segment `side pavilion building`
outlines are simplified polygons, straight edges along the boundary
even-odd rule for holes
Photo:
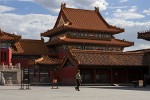
[[[20,67],[20,63],[12,63],[12,52],[11,45],[17,42],[21,39],[21,36],[13,34],[8,34],[10,33],[5,32],[0,29],[0,84],[4,85],[8,84],[7,85],[14,83],[17,84],[15,83],[20,83],[20,71],[21,73]]]
[[[148,74],[145,75],[145,82],[146,84],[150,84],[150,48],[146,49],[145,49],[134,51],[135,52],[143,52],[145,56],[144,61],[147,66],[149,66],[149,70]],[[150,30],[143,32],[138,32],[138,39],[143,39],[149,41],[150,41]]]
[[[19,84],[21,80],[21,68],[24,69],[29,68],[31,64],[29,63],[33,63],[37,65],[33,68],[35,69],[30,68],[30,78],[31,84],[36,83],[36,84],[41,83],[49,83],[52,81],[50,80],[54,73],[53,74],[54,66],[56,67],[61,65],[61,60],[57,59],[53,59],[53,56],[55,56],[55,54],[50,53],[48,49],[45,44],[43,39],[39,40],[27,39],[22,39],[22,37],[20,35],[12,34],[0,30],[0,83],[1,85],[1,80],[3,75],[6,82],[6,85],[10,79],[12,80],[12,84]],[[44,62],[46,59],[46,63]],[[38,59],[35,61],[33,60]],[[48,57],[50,56],[51,58]],[[42,69],[41,67],[42,65]]]

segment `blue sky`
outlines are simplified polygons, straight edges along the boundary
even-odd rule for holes
[[[126,48],[125,51],[130,50],[145,49],[150,48],[150,43],[147,41],[141,39],[137,39],[137,32],[142,32],[148,30],[150,30],[150,0],[0,0],[0,26],[1,30],[11,33],[22,35],[23,38],[36,39],[40,39],[40,33],[42,33],[49,29],[52,29],[54,25],[58,15],[60,8],[61,3],[66,3],[68,8],[69,7],[76,8],[93,10],[95,6],[100,8],[100,12],[106,21],[110,24],[115,26],[120,27],[125,29],[125,32],[115,35],[116,38],[123,39],[134,42],[135,44],[134,46]]]

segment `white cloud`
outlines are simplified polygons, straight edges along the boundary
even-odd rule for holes
[[[141,41],[143,42],[137,43],[135,41],[135,45],[134,46],[125,48],[124,52],[125,51],[129,51],[143,49],[150,49],[149,41],[144,41],[145,40],[142,41],[143,40],[139,40],[137,41]]]
[[[145,44],[139,44],[139,48],[143,49],[147,49],[150,48],[150,47],[149,43]],[[148,42],[149,42],[149,41],[148,40]]]
[[[136,12],[137,8],[136,6],[130,6],[132,7],[128,10],[127,11],[131,13],[134,12],[132,13]]]
[[[136,13],[125,12],[123,13],[116,13],[113,15],[117,18],[131,19],[137,19],[144,18],[146,16]]]
[[[127,2],[129,0],[120,0],[120,3]]]
[[[33,2],[35,0],[0,0],[5,2],[14,1],[24,1]]]
[[[16,0],[19,1],[26,1],[33,2],[35,0]]]
[[[0,5],[0,13],[2,13],[15,10],[16,9],[11,7]]]
[[[137,7],[136,6],[132,6],[130,9],[126,10],[117,9],[114,13],[115,14],[113,14],[115,18],[126,19],[140,19],[146,17],[144,15],[136,13]]]
[[[134,22],[134,21],[129,21],[124,19],[117,19],[117,18],[114,18],[112,19],[112,18],[107,18],[106,20],[112,24],[117,25],[121,27],[132,27],[133,28],[133,27],[137,27],[137,26],[142,27],[140,29],[143,28],[145,26],[145,28],[147,28],[150,27],[150,21],[147,21],[147,22]],[[139,30],[139,31],[141,31]],[[139,28],[138,29],[139,29]]]
[[[144,15],[137,13],[137,7],[135,6],[133,6],[128,9],[120,8],[116,9],[112,17],[110,18],[106,18],[106,19],[110,24],[118,26],[125,29],[125,32],[117,35],[115,35],[115,37],[120,39],[124,39],[128,41],[134,42],[134,46],[129,47],[125,48],[125,51],[136,50],[141,49],[145,49],[150,48],[149,41],[144,40],[140,39],[137,39],[137,32],[146,31],[144,30],[149,30],[150,24],[150,19],[148,22],[148,20],[144,22],[143,20],[143,22],[137,21],[132,20],[135,19],[141,19],[145,17]],[[145,13],[148,13],[148,10],[145,10]]]
[[[108,4],[105,0],[95,0],[91,6],[94,7],[96,6],[100,8],[100,10],[105,10],[107,8]]]
[[[17,34],[22,35],[23,38],[35,39],[39,39],[40,38],[40,34],[41,32],[45,32],[47,29],[51,29],[53,27],[56,20],[56,16],[47,15],[37,14],[30,14],[24,15],[10,14],[6,13],[8,14],[0,14],[0,28],[4,31],[11,33],[12,33],[16,32]]]
[[[66,0],[59,1],[61,0],[34,0],[34,2],[39,4],[53,12],[58,13],[59,12],[61,3],[65,1]]]
[[[118,9],[114,12],[119,13],[123,12],[122,11],[121,9]]]
[[[124,8],[128,8],[130,6],[120,6],[112,7],[114,6],[110,6],[107,8],[113,9],[117,9],[118,8],[119,9]]]
[[[118,28],[118,26],[122,28],[125,28],[125,32],[114,36],[119,39],[124,39],[128,41],[134,42],[134,46],[129,47],[125,48],[125,51],[133,50],[144,49],[150,48],[149,41],[144,40],[140,39],[137,39],[137,35],[138,37],[137,32],[139,32],[149,30],[150,25],[150,21],[144,22],[140,22],[136,21],[138,22],[133,21],[129,21],[124,19],[110,18],[106,18],[107,22],[112,25],[116,25]]]
[[[77,8],[84,8],[84,9],[88,7],[88,9],[94,9],[94,7],[99,7],[101,11],[102,10],[105,10],[107,8],[108,4],[106,1],[107,0],[60,0],[62,1],[58,0],[35,0],[33,1],[42,5],[42,6],[47,8],[48,9],[49,9],[54,12],[57,13],[59,12],[61,3],[66,3],[67,8],[68,7]]]
[[[147,13],[145,14],[150,15],[150,7],[148,10],[144,10],[143,13]]]

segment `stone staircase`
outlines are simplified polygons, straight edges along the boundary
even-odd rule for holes
[[[1,66],[0,64],[0,84],[5,85],[9,85],[20,84],[21,78],[21,67],[19,62],[18,64],[14,65],[10,64],[10,66],[2,64]]]

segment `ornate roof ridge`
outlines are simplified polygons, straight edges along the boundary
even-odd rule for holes
[[[3,41],[7,40],[5,41],[9,40],[7,41],[15,41],[13,42],[20,40],[21,39],[21,35],[15,34],[13,32],[13,34],[6,32],[5,32],[0,29],[0,39]]]
[[[96,53],[109,54],[144,54],[141,52],[129,52],[115,51],[107,51],[93,50],[83,50],[77,49],[74,49],[70,50],[71,54],[73,54],[73,52],[79,53],[77,52],[84,53]]]
[[[5,34],[11,36],[21,36],[21,35],[13,33],[13,34],[6,32],[5,32],[0,29],[0,35],[3,34],[1,35]]]
[[[98,7],[94,7],[96,8],[93,10],[84,9],[80,8],[72,8],[66,7],[66,3],[61,3],[61,9],[69,9],[76,10],[89,11],[93,11],[91,12],[97,11],[95,10],[99,11],[99,9]],[[97,9],[98,9],[98,10],[97,10]]]
[[[150,34],[150,28],[149,30],[138,32],[139,33],[137,34],[148,33]]]
[[[122,42],[124,42],[133,43],[134,46],[134,43],[135,42],[128,41],[124,39],[123,40],[119,39],[114,39]]]
[[[143,59],[144,53],[127,52],[109,52],[88,50],[71,50],[72,53],[69,53],[74,55],[70,55],[74,57],[74,58],[78,63],[78,65],[91,65],[89,66],[93,65],[101,67],[101,66],[112,65],[122,65],[120,66],[124,65],[122,66],[135,65],[133,66],[138,65],[142,66],[143,64],[142,60],[140,59]]]
[[[138,34],[138,37],[136,38],[140,39],[144,39],[150,41],[150,30],[145,31],[136,33]]]
[[[34,64],[48,64],[46,65],[55,64],[53,65],[57,64],[61,64],[62,62],[62,60],[56,58],[52,58],[47,55],[43,55],[39,58],[30,60],[29,62],[31,65]]]
[[[49,45],[49,44],[53,45],[54,43],[54,45],[58,43],[64,42],[68,42],[81,43],[82,44],[83,43],[94,44],[92,43],[97,44],[112,45],[117,45],[127,47],[134,45],[134,42],[125,41],[117,39],[110,39],[109,41],[107,40],[102,40],[98,39],[100,40],[96,39],[95,40],[93,39],[85,39],[87,38],[84,39],[80,38],[82,39],[78,38],[71,38],[64,36],[62,37],[60,37],[54,40],[50,41],[49,41],[45,44]]]

